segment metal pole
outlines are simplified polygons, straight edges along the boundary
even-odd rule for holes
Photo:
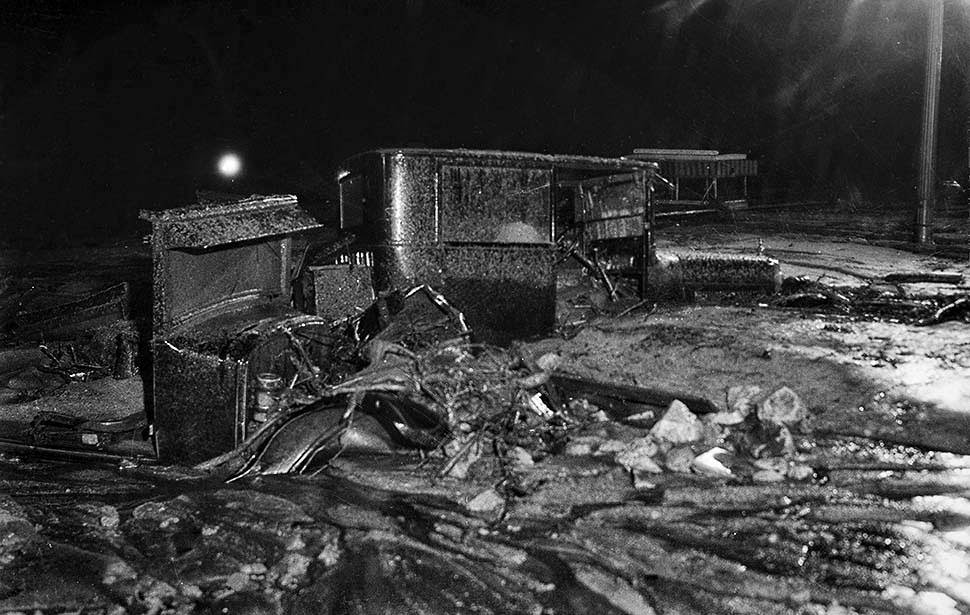
[[[921,244],[930,242],[929,225],[934,201],[936,150],[937,116],[942,56],[943,0],[929,0],[926,60],[926,76],[924,88],[918,193],[918,205],[916,225],[916,242]]]

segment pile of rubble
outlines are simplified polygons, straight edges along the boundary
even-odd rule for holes
[[[290,410],[269,423],[251,442],[203,467],[208,470],[233,472],[237,475],[319,471],[335,458],[352,453],[414,453],[421,456],[423,469],[435,478],[494,483],[496,489],[515,492],[514,471],[530,467],[551,455],[608,459],[629,471],[634,485],[649,484],[652,475],[663,472],[690,473],[745,483],[812,480],[815,472],[796,455],[795,438],[808,430],[810,417],[804,402],[788,386],[767,392],[756,386],[736,386],[726,391],[724,402],[714,403],[667,391],[628,390],[571,376],[559,355],[549,353],[533,358],[520,345],[508,349],[477,345],[460,336],[417,351],[387,339],[373,339],[359,350],[371,363],[349,378],[321,390],[321,402]],[[596,387],[597,394],[585,394],[582,385]],[[471,501],[471,508],[485,508],[487,502]],[[303,437],[311,424],[318,435]],[[621,399],[639,396],[638,404]],[[311,415],[328,415],[326,422]],[[302,436],[285,436],[288,430]],[[482,498],[496,502],[492,494]]]

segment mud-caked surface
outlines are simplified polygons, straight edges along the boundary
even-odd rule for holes
[[[166,613],[826,613],[970,613],[970,426],[966,412],[966,326],[955,322],[925,327],[765,308],[688,306],[595,321],[570,340],[549,339],[517,348],[527,361],[606,382],[664,389],[709,399],[719,414],[692,419],[681,410],[657,408],[655,415],[679,415],[681,431],[660,431],[655,417],[644,424],[576,399],[554,417],[519,415],[510,431],[482,439],[473,428],[449,449],[426,456],[340,456],[316,476],[256,478],[227,482],[195,472],[147,465],[87,466],[3,458],[0,466],[0,610],[17,612]],[[725,453],[720,471],[697,463],[703,453],[716,447]]]
[[[256,613],[530,613],[956,613],[968,611],[968,459],[856,438],[820,438],[801,443],[793,459],[814,469],[801,479],[763,483],[668,471],[632,480],[630,473],[596,450],[616,434],[605,424],[589,428],[586,441],[600,440],[589,454],[561,454],[511,468],[502,483],[484,475],[460,480],[435,478],[435,469],[406,458],[341,458],[326,475],[311,477],[267,477],[230,484],[167,468],[120,466],[80,467],[4,458],[0,463],[0,607],[4,612],[169,613],[209,612]]]
[[[619,318],[584,321],[566,339],[555,337],[516,347],[514,368],[503,353],[490,360],[498,381],[481,369],[486,359],[456,354],[448,369],[474,371],[440,396],[462,407],[482,404],[481,421],[465,416],[449,445],[425,455],[339,456],[315,476],[266,476],[232,481],[191,470],[128,462],[109,464],[41,461],[9,455],[0,458],[0,613],[729,613],[733,614],[970,613],[970,385],[966,374],[970,329],[959,320],[918,327],[903,319],[763,306],[757,300],[734,306],[643,306]],[[718,413],[696,418],[676,403],[629,417],[577,398],[552,409],[524,404],[542,389],[546,370],[707,400]],[[854,278],[843,260],[821,263],[848,284]],[[768,239],[767,249],[813,250]],[[871,280],[887,272],[851,269]]]

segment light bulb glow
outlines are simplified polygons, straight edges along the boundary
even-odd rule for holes
[[[226,153],[221,156],[218,161],[217,166],[219,173],[226,177],[235,177],[241,171],[242,163],[238,155],[231,153]]]

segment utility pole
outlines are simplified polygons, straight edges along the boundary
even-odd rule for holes
[[[931,242],[929,228],[934,203],[936,166],[937,119],[942,55],[943,11],[943,0],[928,0],[928,16],[925,81],[924,87],[918,192],[918,204],[916,224],[916,242],[922,244]]]

